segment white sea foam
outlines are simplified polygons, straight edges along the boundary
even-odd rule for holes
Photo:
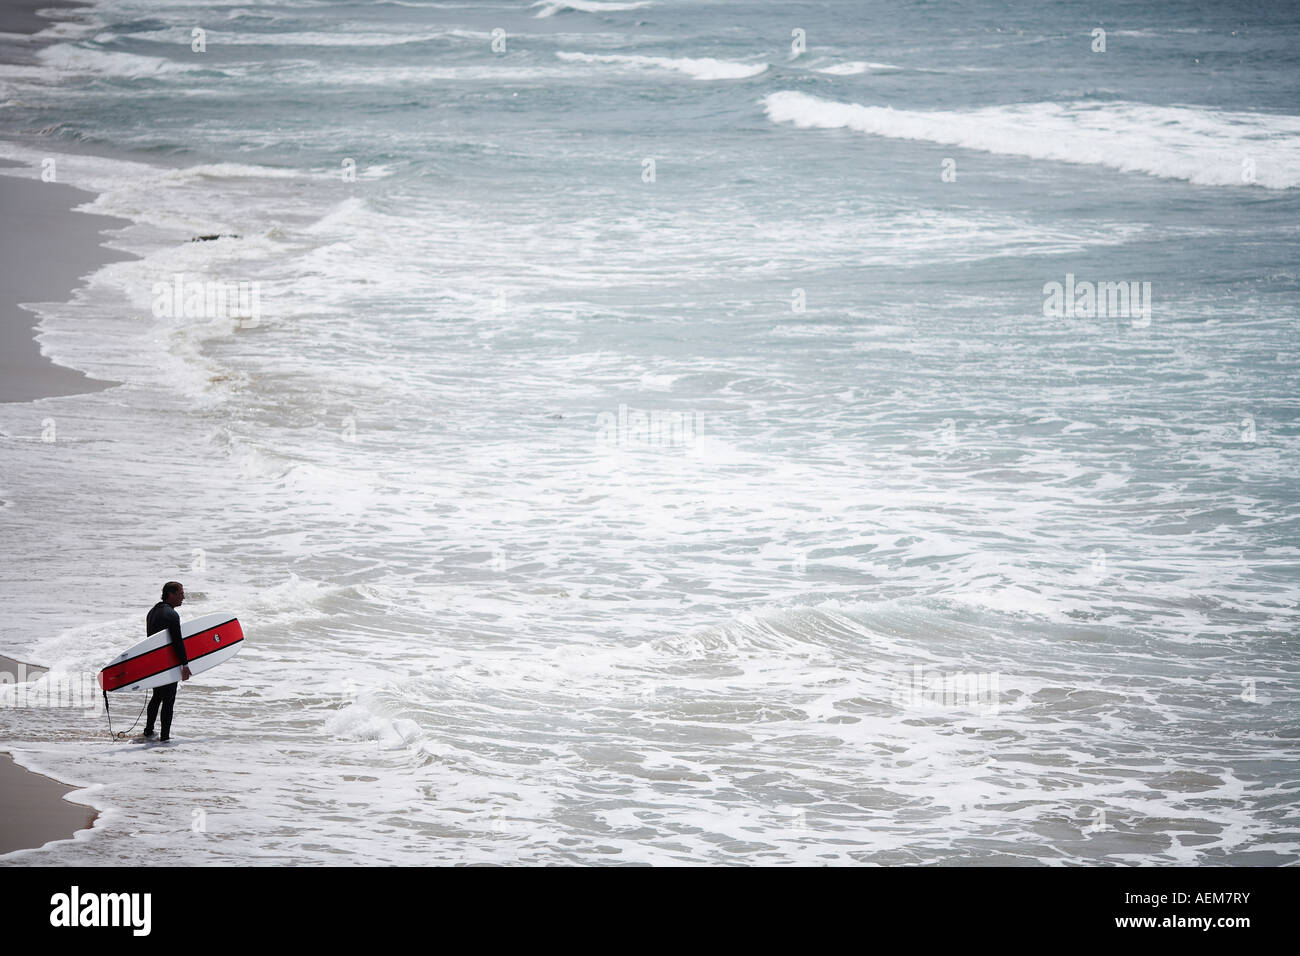
[[[168,170],[161,172],[161,178],[172,180],[199,179],[275,178],[292,178],[304,176],[302,171],[280,167],[261,166],[237,163],[226,162],[213,164],[205,164]]]
[[[1300,186],[1300,117],[1278,114],[1229,112],[1181,107],[1159,107],[1136,103],[1041,103],[994,107],[961,112],[905,110],[832,101],[793,91],[771,93],[762,101],[769,119],[803,128],[848,129],[873,135],[938,143],[999,154],[1094,165],[1192,182],[1201,185],[1234,186],[1253,183],[1273,190]],[[1245,163],[1250,163],[1249,177],[1244,173]]]
[[[184,63],[160,57],[153,57],[117,51],[109,51],[68,43],[61,43],[40,50],[37,55],[42,63],[69,72],[105,74],[122,77],[136,78],[198,72],[210,68],[201,63]]]
[[[860,61],[849,61],[828,66],[815,68],[815,72],[834,75],[856,75],[871,72],[895,72],[903,68],[889,64]]]
[[[502,60],[451,66],[422,65],[418,66],[323,66],[318,63],[303,63],[302,68],[286,72],[280,79],[282,83],[317,88],[323,84],[333,87],[384,87],[396,84],[424,84],[436,81],[447,81],[471,84],[486,82],[498,82],[510,84],[526,84],[586,75],[580,67],[551,64],[523,66],[514,61]]]
[[[765,63],[754,64],[710,58],[674,58],[650,56],[609,54],[591,54],[576,52],[558,51],[556,57],[572,62],[608,64],[638,70],[665,70],[682,73],[701,80],[738,79],[755,76],[765,71],[769,65]]]
[[[627,0],[620,2],[613,0],[539,0],[531,5],[539,9],[535,17],[544,18],[568,11],[592,13],[619,12],[641,9],[655,5],[653,0]]]
[[[336,32],[279,32],[209,31],[206,41],[214,46],[315,47],[395,47],[433,42],[450,38],[479,40],[490,38],[490,32],[455,29],[415,32],[405,30],[386,33],[366,29],[374,24],[339,23]],[[188,48],[192,38],[190,28],[178,26],[160,30],[152,30],[128,34],[131,38],[150,42],[178,44]],[[107,42],[111,36],[96,37],[97,42]]]

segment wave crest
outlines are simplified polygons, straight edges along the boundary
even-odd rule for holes
[[[709,58],[674,58],[632,55],[607,54],[603,55],[572,52],[557,52],[557,58],[572,62],[600,63],[627,66],[635,69],[666,70],[682,73],[701,80],[728,79],[740,79],[755,76],[765,71],[769,65],[765,63],[753,64]]]
[[[763,101],[768,119],[802,128],[844,128],[873,135],[958,146],[998,154],[1100,166],[1213,186],[1257,185],[1276,190],[1300,186],[1300,116],[1217,111],[1183,107],[1161,107],[1131,102],[1061,104],[1050,102],[992,107],[966,112],[904,110],[832,101],[790,90],[769,94]]]
[[[652,0],[628,0],[628,2],[602,2],[602,0],[539,0],[531,6],[541,8],[534,18],[547,18],[566,11],[597,13],[625,11],[639,9],[653,5]]]

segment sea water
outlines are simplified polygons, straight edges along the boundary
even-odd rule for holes
[[[248,635],[239,657],[181,687],[170,750],[110,740],[103,711],[0,706],[0,734],[26,765],[78,785],[103,813],[93,832],[9,861],[62,864],[186,863],[1280,864],[1297,856],[1297,512],[1297,224],[1300,220],[1300,18],[1286,8],[1114,5],[1101,16],[1068,3],[897,4],[674,2],[192,4],[107,0],[51,26],[36,63],[0,68],[0,155],[95,194],[86,209],[130,220],[111,243],[139,257],[100,268],[70,303],[41,306],[42,348],[57,361],[119,384],[92,394],[0,407],[0,609],[8,654],[73,673],[93,671],[137,639],[163,580],[185,582],[184,616],[233,611]],[[112,698],[113,729],[129,727],[145,697]]]

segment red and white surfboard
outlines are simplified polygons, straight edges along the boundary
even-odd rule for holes
[[[163,629],[151,635],[110,662],[99,674],[99,685],[106,691],[147,689],[181,681],[181,665],[167,630]],[[200,673],[227,661],[242,648],[244,638],[240,622],[231,614],[217,613],[203,616],[181,624],[181,631],[192,675]]]

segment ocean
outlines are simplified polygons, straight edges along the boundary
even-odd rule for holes
[[[137,257],[100,268],[69,303],[41,306],[42,345],[56,361],[118,384],[89,394],[0,406],[0,610],[6,654],[81,674],[136,642],[163,580],[186,584],[182,618],[230,610],[248,635],[239,657],[181,687],[170,750],[110,739],[103,711],[0,706],[0,735],[26,765],[78,786],[102,814],[94,830],[4,862],[59,865],[222,864],[1281,865],[1300,852],[1296,627],[1300,582],[1300,304],[1300,10],[1247,4],[597,2],[100,2],[51,26],[35,62],[0,66],[0,156],[95,194],[85,210],[130,220],[110,244]],[[112,726],[125,730],[144,698],[116,696]]]

